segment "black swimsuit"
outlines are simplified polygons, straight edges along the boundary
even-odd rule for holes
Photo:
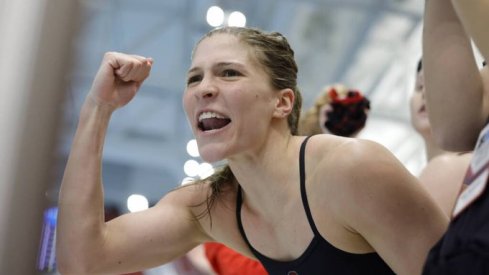
[[[311,228],[314,234],[314,236],[308,247],[300,257],[291,261],[280,261],[274,260],[262,254],[258,251],[254,249],[247,238],[242,225],[241,216],[242,195],[240,186],[238,188],[237,205],[236,214],[239,228],[243,238],[256,258],[260,261],[268,272],[273,275],[303,275],[346,274],[373,274],[378,275],[394,273],[380,257],[377,253],[355,254],[346,252],[339,249],[330,244],[327,240],[323,238],[317,229],[311,214],[306,195],[304,153],[308,137],[303,141],[300,151],[300,186],[303,205]]]

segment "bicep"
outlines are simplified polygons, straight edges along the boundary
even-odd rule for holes
[[[441,236],[448,223],[448,219],[411,174],[389,153],[384,150],[376,150],[368,155],[375,154],[375,159],[369,158],[362,168],[357,170],[362,182],[350,184],[351,200],[356,202],[357,209],[346,214],[349,220],[349,225],[366,240],[397,274],[415,274],[419,273],[428,251]]]
[[[433,198],[437,204],[441,207],[447,216],[447,217],[451,217],[451,216],[455,202],[461,190],[464,177],[466,173],[472,154],[459,155],[443,156],[436,158],[429,162],[422,172],[419,177],[422,185]]]
[[[106,253],[104,261],[107,267],[101,269],[115,271],[142,270],[168,262],[183,254],[203,241],[207,238],[201,229],[199,223],[192,214],[188,207],[179,203],[175,203],[175,199],[171,194],[161,200],[156,206],[144,211],[126,214],[112,220],[106,224],[105,231],[105,242],[103,248]]]
[[[433,134],[442,148],[449,150],[472,150],[480,130],[481,118],[485,119],[484,114],[485,110],[482,98],[483,98],[482,87],[479,69],[475,61],[471,42],[455,12],[451,3],[443,0],[426,1],[425,20],[423,35],[423,67],[425,79],[426,99]]]

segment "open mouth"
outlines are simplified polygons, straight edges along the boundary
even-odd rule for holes
[[[198,120],[198,128],[203,131],[207,131],[219,129],[223,128],[231,122],[231,119],[227,118],[222,115],[212,112],[204,112],[199,115]]]

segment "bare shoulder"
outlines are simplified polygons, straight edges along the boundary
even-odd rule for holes
[[[205,181],[181,187],[167,194],[160,202],[164,208],[166,204],[178,204],[187,209],[190,216],[196,223],[206,238],[205,242],[210,240],[224,243],[229,246],[241,251],[246,247],[242,240],[237,226],[236,213],[236,204],[237,190],[235,184],[225,184],[219,188],[219,194],[212,194],[216,191],[211,182]]]
[[[472,152],[460,154],[456,153],[447,153],[437,156],[430,160],[422,171],[421,170],[420,179],[423,184],[431,184],[435,183],[437,177],[440,178],[450,178],[455,176],[458,180],[462,179],[470,163],[472,156]]]
[[[214,199],[212,199],[213,195],[213,192],[216,192],[210,181],[203,181],[201,182],[191,183],[177,188],[171,191],[158,202],[157,206],[167,207],[168,204],[181,206],[183,208],[187,209],[192,216],[204,224],[208,223],[213,215],[220,215],[221,209],[224,208],[232,208],[235,204],[236,194],[234,185],[223,185],[220,189],[219,194],[215,194]]]
[[[172,190],[165,195],[155,206],[155,207],[159,208],[168,207],[168,205],[177,206],[188,210],[191,215],[195,214],[200,207],[198,207],[201,203],[205,201],[210,189],[210,183],[200,182],[198,183],[192,183],[178,187]]]
[[[322,171],[331,175],[330,171],[324,168],[334,168],[334,175],[340,175],[347,173],[349,180],[354,178],[350,176],[368,174],[378,172],[386,173],[389,168],[399,169],[402,165],[393,154],[382,145],[372,141],[352,138],[348,138],[326,135],[317,135],[311,141],[310,156],[317,164],[316,171]]]
[[[442,154],[433,158],[428,164],[429,166],[444,167],[453,167],[451,166],[459,167],[459,165],[465,166],[462,168],[467,168],[472,158],[472,152],[466,152],[464,153],[448,153]]]
[[[428,250],[439,238],[446,227],[448,219],[420,185],[417,180],[402,164],[399,160],[383,146],[372,141],[353,139],[320,140],[323,138],[312,139],[315,148],[319,148],[323,145],[329,156],[317,157],[321,162],[315,165],[316,176],[310,184],[314,186],[315,197],[323,196],[322,201],[317,203],[315,207],[326,208],[332,214],[336,223],[341,224],[345,230],[361,238],[349,238],[350,247],[362,247],[361,244],[368,245],[379,254],[396,273],[407,274],[414,274],[418,273]],[[328,229],[324,226],[318,230]]]
[[[200,237],[207,238],[205,231],[202,226],[203,223],[199,220],[198,215],[201,211],[204,211],[206,198],[210,188],[208,183],[197,183],[193,184],[190,184],[176,188],[168,193],[160,199],[156,205],[149,209],[158,217],[168,217],[175,222],[179,221],[183,223],[193,224],[199,233]],[[159,220],[166,222],[165,219],[160,218]],[[205,222],[205,219],[201,220]]]
[[[419,179],[422,185],[444,211],[447,216],[450,216],[457,197],[462,187],[463,180],[471,159],[473,153],[456,154],[458,153],[446,153],[432,159],[421,172]]]
[[[353,212],[358,211],[354,207],[362,208],[367,205],[382,204],[385,199],[385,194],[392,193],[388,198],[396,199],[399,186],[408,186],[418,183],[417,179],[408,171],[404,167],[396,157],[383,146],[375,142],[366,140],[336,137],[318,137],[311,140],[311,142],[309,168],[309,173],[312,177],[311,188],[331,199],[330,206],[336,209],[339,216],[345,215],[344,211],[349,209]],[[351,201],[358,202],[351,205]],[[374,197],[382,197],[377,199]]]
[[[345,138],[330,140],[315,138],[311,144],[318,149],[323,145],[327,153],[323,156],[313,156],[319,163],[312,166],[314,177],[311,185],[315,192],[329,198],[323,207],[328,207],[345,227],[357,232],[365,228],[363,222],[368,223],[374,215],[380,219],[390,216],[394,220],[409,212],[414,208],[419,208],[421,213],[426,213],[427,209],[433,209],[427,191],[421,187],[417,178],[413,176],[395,156],[383,146],[375,142],[366,140]],[[389,208],[389,215],[384,215]],[[312,156],[319,152],[312,152]]]

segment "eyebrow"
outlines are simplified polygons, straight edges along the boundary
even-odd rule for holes
[[[219,68],[230,66],[236,66],[244,70],[245,70],[245,66],[241,63],[237,62],[220,62],[216,64],[212,67]],[[190,69],[189,69],[187,73],[188,74],[192,73],[201,69],[198,67],[194,67]]]

